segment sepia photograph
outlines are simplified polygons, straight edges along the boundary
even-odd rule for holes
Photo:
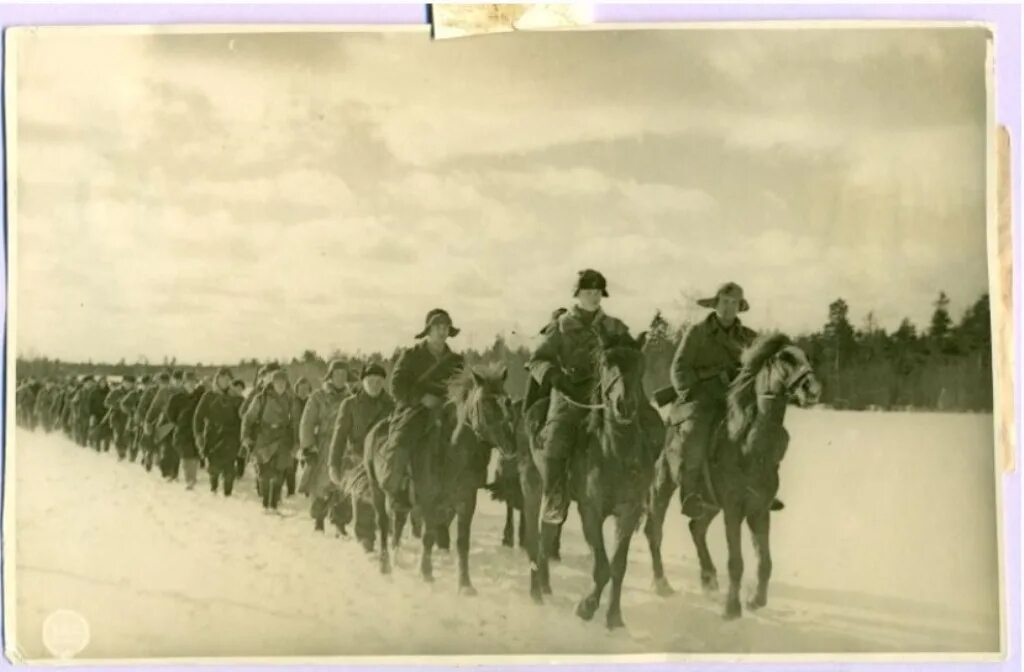
[[[989,258],[993,208],[992,31],[982,24],[700,24],[498,33],[435,41],[428,27],[24,27],[4,33],[9,292],[4,499],[4,653],[15,662],[228,659],[543,661],[788,656],[997,658],[1004,649]]]

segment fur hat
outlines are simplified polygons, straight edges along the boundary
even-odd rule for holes
[[[746,312],[750,307],[744,296],[743,288],[735,282],[727,282],[720,286],[713,297],[698,299],[697,304],[703,307],[714,309],[717,305],[719,297],[724,294],[730,295],[740,299],[740,303],[739,312]]]
[[[419,339],[425,337],[434,324],[442,322],[446,322],[449,326],[449,337],[455,337],[460,333],[460,329],[454,326],[452,319],[447,311],[436,307],[428,312],[425,319],[425,325],[422,331],[416,334],[415,338]]]
[[[336,370],[342,370],[348,373],[348,368],[342,359],[334,359],[329,362],[324,378],[325,380],[329,380]]]
[[[600,290],[603,297],[608,297],[607,286],[607,282],[603,274],[593,269],[584,269],[578,273],[573,296],[577,296],[581,290]]]

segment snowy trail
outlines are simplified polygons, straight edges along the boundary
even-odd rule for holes
[[[470,565],[478,597],[457,596],[454,555],[437,554],[435,584],[423,584],[416,573],[416,541],[399,550],[395,574],[384,578],[355,542],[313,532],[302,496],[285,500],[286,518],[267,517],[259,510],[250,473],[238,484],[235,497],[214,496],[202,485],[193,493],[130,464],[80,448],[62,437],[18,430],[15,437],[18,645],[25,658],[47,657],[41,638],[42,620],[55,609],[72,609],[87,617],[92,632],[85,658],[306,655],[540,654],[786,652],[990,651],[998,648],[993,539],[984,532],[993,521],[991,452],[981,442],[992,427],[987,416],[843,416],[846,431],[835,433],[835,414],[824,411],[793,416],[794,442],[783,471],[783,495],[788,505],[773,527],[775,570],[768,609],[727,624],[720,619],[721,598],[700,593],[695,560],[679,510],[671,510],[666,529],[666,571],[678,594],[664,600],[650,592],[650,561],[642,534],[635,536],[623,596],[626,631],[610,633],[603,628],[603,607],[593,623],[580,623],[571,610],[589,585],[589,559],[573,512],[563,545],[564,562],[552,566],[555,595],[541,608],[528,601],[526,557],[499,544],[505,511],[481,494]],[[712,550],[724,585],[725,556],[720,521],[711,531]],[[746,582],[754,580],[755,560],[748,548]],[[917,478],[928,483],[924,489],[907,486]],[[877,476],[880,455],[889,467]]]

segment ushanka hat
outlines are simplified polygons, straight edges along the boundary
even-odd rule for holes
[[[231,370],[226,367],[222,367],[216,371],[214,376],[214,380],[221,377],[225,376],[234,381],[234,376]]]
[[[720,286],[714,296],[697,300],[697,304],[706,308],[716,308],[719,297],[723,295],[729,295],[740,299],[740,303],[739,312],[746,312],[750,307],[744,296],[743,288],[735,282],[727,282]]]
[[[419,339],[425,337],[433,325],[439,323],[444,322],[449,325],[449,335],[452,337],[457,336],[461,330],[454,326],[452,319],[447,311],[436,307],[428,312],[425,319],[425,325],[422,331],[416,334],[415,338]]]
[[[600,290],[603,297],[608,297],[607,286],[607,282],[603,274],[593,269],[587,269],[579,271],[574,290],[574,296],[577,296],[581,290]]]
[[[362,369],[360,377],[362,379],[372,376],[386,377],[386,371],[379,363],[367,363]]]

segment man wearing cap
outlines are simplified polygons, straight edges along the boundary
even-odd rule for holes
[[[439,436],[442,407],[447,398],[447,381],[464,368],[464,357],[450,349],[446,341],[460,333],[447,311],[436,307],[427,313],[424,327],[415,337],[420,342],[400,353],[393,368],[390,384],[390,392],[396,404],[383,453],[386,457],[376,474],[385,490],[394,491],[399,490],[399,483],[406,475],[411,459],[415,473],[425,473],[426,469],[415,468],[416,463],[428,455],[425,444]]]
[[[216,493],[222,481],[224,497],[231,495],[236,474],[236,461],[240,447],[242,395],[232,392],[234,382],[232,372],[225,367],[215,373],[212,387],[202,395],[193,416],[193,433],[199,454],[205,458],[212,492]]]
[[[349,396],[348,381],[348,370],[341,360],[335,359],[330,362],[321,387],[311,394],[302,414],[299,426],[299,444],[306,464],[298,491],[311,497],[310,515],[315,520],[315,531],[324,531],[324,522],[329,512],[335,491],[329,475],[329,452],[332,432],[339,409],[344,399]]]
[[[271,374],[271,384],[257,393],[242,419],[242,434],[243,446],[254,455],[264,511],[268,513],[277,512],[285,473],[294,455],[296,424],[299,420],[294,417],[295,408],[293,395],[290,391],[287,373],[279,368]]]
[[[721,286],[713,297],[698,300],[699,306],[714,309],[704,321],[694,324],[683,337],[674,356],[671,367],[671,382],[678,396],[669,416],[669,423],[675,427],[665,451],[664,458],[680,486],[684,514],[691,518],[701,516],[713,506],[710,502],[705,502],[699,491],[701,472],[713,431],[725,416],[729,385],[739,371],[741,352],[753,342],[756,333],[741,323],[737,314],[749,310],[742,288],[735,283],[730,282]]]
[[[544,486],[543,522],[558,526],[565,521],[570,501],[567,479],[571,455],[581,437],[583,423],[589,412],[585,405],[591,403],[589,397],[598,377],[593,354],[605,341],[629,335],[627,326],[619,320],[604,313],[601,307],[602,298],[608,297],[606,278],[596,270],[586,269],[578,273],[574,294],[577,302],[572,309],[559,316],[555,326],[545,330],[543,340],[528,362],[531,384],[552,388],[546,422],[542,431],[543,459],[539,467]]]
[[[179,462],[184,466],[186,490],[193,490],[196,484],[199,460],[194,431],[194,419],[195,411],[204,392],[195,375],[191,370],[183,373],[182,388],[170,398],[166,414],[167,420],[174,424],[170,453],[167,457],[169,471],[177,473]]]
[[[119,408],[125,416],[125,441],[129,461],[135,462],[139,448],[139,438],[141,434],[138,421],[135,419],[144,394],[152,385],[150,375],[142,375],[136,383],[132,385],[120,399],[118,403]]]
[[[384,390],[386,372],[380,364],[370,362],[361,370],[361,384],[357,391],[342,402],[334,423],[327,457],[329,478],[340,491],[343,480],[351,470],[362,468],[365,439],[371,428],[390,414],[394,407],[393,401]],[[374,510],[367,502],[360,502],[356,493],[349,493],[349,499],[339,504],[339,508],[349,508],[355,520],[355,535],[368,550],[372,550],[374,537]]]

